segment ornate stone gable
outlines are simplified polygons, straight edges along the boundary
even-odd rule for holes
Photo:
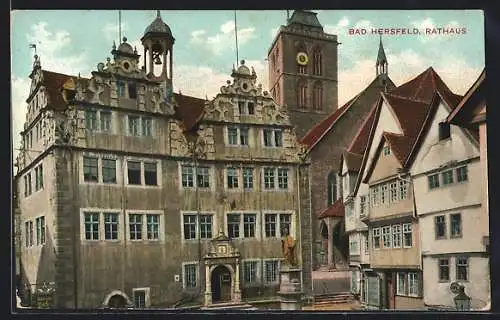
[[[213,127],[211,125],[201,124],[197,132],[197,139],[194,145],[190,144],[186,135],[183,130],[182,124],[180,122],[172,120],[170,123],[171,137],[171,145],[172,155],[179,156],[191,157],[194,150],[198,159],[215,159],[215,144]]]

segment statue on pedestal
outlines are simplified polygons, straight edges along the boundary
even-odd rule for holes
[[[289,266],[296,266],[296,255],[295,251],[296,247],[296,241],[293,237],[289,235],[289,232],[287,228],[284,228],[283,233],[284,235],[281,241],[282,243],[282,247],[283,253],[285,260],[285,264]]]

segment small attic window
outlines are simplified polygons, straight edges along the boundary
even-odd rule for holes
[[[254,103],[252,102],[248,102],[247,106],[248,112],[248,114],[253,115],[255,112],[254,107]]]
[[[440,124],[439,122],[439,140],[441,141],[450,138],[450,124],[445,122],[441,122]]]
[[[385,145],[383,148],[383,152],[384,156],[390,155],[391,154],[391,150],[389,145]]]

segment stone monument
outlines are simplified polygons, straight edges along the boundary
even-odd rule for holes
[[[289,233],[287,229],[284,229],[284,236],[281,241],[284,259],[283,263],[280,266],[280,287],[278,293],[280,297],[281,306],[281,310],[301,310],[302,307],[301,302],[303,293],[301,286],[301,275],[302,269],[298,266],[296,254],[296,241]]]

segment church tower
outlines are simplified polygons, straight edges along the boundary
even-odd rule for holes
[[[146,73],[151,80],[165,83],[172,90],[173,62],[173,45],[175,41],[170,28],[161,18],[159,9],[157,11],[157,18],[147,27],[141,40],[144,48],[144,62]]]
[[[381,36],[380,38],[379,47],[376,64],[376,76],[383,75],[388,75],[388,64],[387,60],[383,46]]]
[[[276,102],[287,107],[292,122],[296,128],[297,137],[301,138],[312,126],[322,120],[329,114],[336,110],[338,106],[338,96],[337,67],[338,55],[337,48],[338,44],[336,35],[331,35],[324,32],[323,28],[314,12],[303,10],[296,10],[288,20],[286,26],[281,26],[268,52],[269,72],[269,84],[270,90]]]

